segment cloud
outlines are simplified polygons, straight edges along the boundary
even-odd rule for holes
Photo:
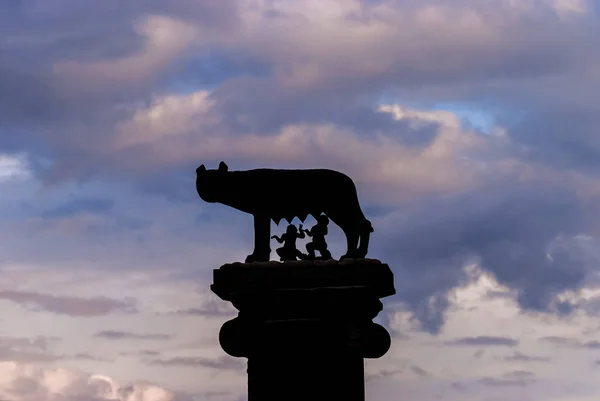
[[[424,28],[424,25],[433,24],[438,28],[442,27],[448,27],[450,31],[446,38],[454,38],[457,46],[466,46],[464,36],[467,32],[459,33],[463,28],[456,28],[455,19],[457,15],[465,18],[465,22],[469,24],[474,24],[483,30],[487,25],[482,21],[489,17],[482,8],[472,9],[472,4],[462,4],[458,7],[454,7],[450,8],[440,4],[432,4],[428,6],[415,8],[409,5],[393,4],[358,7],[356,3],[348,2],[344,4],[343,11],[339,9],[334,12],[327,13],[326,19],[335,24],[331,26],[334,29],[324,33],[331,37],[331,41],[320,42],[318,46],[307,46],[311,41],[307,42],[302,36],[296,37],[288,34],[284,35],[267,35],[270,37],[278,37],[279,43],[275,46],[271,47],[271,51],[276,52],[285,52],[280,55],[287,54],[285,50],[288,46],[281,47],[281,44],[289,40],[300,46],[292,46],[300,54],[305,53],[305,55],[299,59],[286,57],[281,57],[276,54],[253,53],[255,58],[260,56],[265,57],[275,64],[296,63],[303,63],[301,60],[307,57],[314,63],[326,65],[330,62],[336,64],[334,69],[338,80],[349,81],[356,81],[356,76],[342,76],[339,74],[340,70],[337,65],[338,61],[330,60],[329,54],[340,54],[333,51],[329,46],[343,38],[340,32],[345,32],[345,35],[350,32],[357,36],[358,40],[353,41],[348,38],[343,40],[344,46],[348,46],[355,49],[347,55],[352,58],[361,53],[356,53],[357,47],[367,52],[374,51],[381,48],[369,45],[374,40],[381,44],[381,33],[374,34],[379,30],[374,28],[379,23],[383,33],[389,40],[388,45],[393,48],[393,52],[386,51],[376,57],[366,57],[362,54],[353,62],[343,63],[344,67],[357,66],[364,64],[365,60],[371,60],[375,63],[383,62],[384,55],[395,54],[399,57],[388,66],[384,66],[384,70],[400,68],[402,63],[412,59],[411,57],[406,57],[407,50],[419,52],[423,51],[426,55],[435,50],[433,49],[426,50],[422,48],[418,49],[413,47],[410,40],[398,42],[398,26],[403,26],[406,32],[415,29],[429,31],[429,28]],[[271,9],[270,12],[280,16],[277,18],[270,18],[260,14],[254,15],[255,11],[250,8],[244,3],[237,3],[241,8],[236,10],[241,17],[239,20],[243,25],[248,25],[243,36],[237,36],[237,31],[231,30],[229,35],[211,36],[216,39],[216,43],[225,46],[234,46],[236,51],[243,53],[248,51],[253,52],[258,50],[256,44],[265,42],[263,36],[268,31],[272,29],[279,30],[288,28],[289,24],[279,25],[285,15],[284,21],[295,21],[301,24],[308,24],[308,30],[301,30],[305,32],[320,31],[322,22],[321,18],[314,15],[310,7],[298,7],[287,4],[280,4],[276,6],[271,6],[263,5],[265,11],[269,10],[269,7],[275,7],[279,9]],[[150,30],[145,30],[141,28],[145,26],[141,21],[137,26],[137,33],[148,36],[151,44],[155,34],[159,36],[160,32],[168,32],[176,37],[179,31],[187,31],[183,28],[179,29],[175,18],[171,16],[169,17],[152,17],[148,21],[147,19],[145,24],[156,25],[156,29]],[[252,95],[254,103],[257,91],[250,88],[245,88],[243,84],[238,85],[243,92],[243,96],[229,96],[228,91],[234,83],[231,85],[227,86],[227,90],[217,90],[212,96],[213,100],[211,102],[216,105],[222,105],[228,107],[232,106],[231,99],[243,99],[248,97],[248,95]],[[116,61],[104,62],[100,64],[104,71],[122,70],[133,71],[140,76],[144,75],[144,62],[137,68],[117,68],[120,64],[125,62],[137,65],[136,58],[142,56],[134,55],[121,58]],[[514,17],[520,13],[513,9],[508,10],[501,7],[497,10],[503,17],[508,19],[512,23],[520,24],[523,22]],[[277,76],[297,75],[295,71],[299,71],[306,67],[301,66],[288,68],[290,66],[285,66],[282,68],[277,69]],[[293,100],[294,96],[286,95],[285,90],[280,90],[278,95],[276,90],[276,94],[268,103],[274,105],[283,104],[281,97],[286,97]],[[94,144],[90,146],[81,141],[77,141],[79,145],[84,146],[86,152],[90,152],[94,149],[98,147],[98,140],[102,140],[98,134]],[[77,87],[82,87],[80,80],[73,78],[78,76],[76,71],[69,71],[69,81],[77,82]],[[304,121],[288,119],[281,127],[288,125],[302,125]],[[405,25],[411,20],[407,15],[413,15],[418,17],[419,25],[415,27],[414,24]],[[257,110],[246,114],[255,116],[260,119],[259,111],[265,112],[269,107],[262,107],[263,103],[261,103],[261,110]],[[221,114],[225,113],[225,122],[235,120],[235,115],[230,116],[228,110],[222,110]],[[166,37],[161,39],[169,50],[176,51],[175,47],[169,45],[169,34]],[[486,42],[484,47],[483,37],[478,37],[477,40],[481,40],[481,49],[485,49],[485,53],[490,47],[490,43]],[[84,79],[85,82],[96,82],[100,86],[107,87],[101,80],[91,79]],[[434,42],[440,39],[437,37],[432,37],[427,35],[421,38],[422,40],[426,38]],[[93,70],[94,63],[87,63],[85,67],[77,68],[82,69],[88,68]],[[297,115],[303,113],[302,107],[295,107],[294,110]],[[441,69],[441,62],[429,63],[424,62]],[[344,115],[351,109],[341,108],[339,115]],[[324,9],[330,9],[334,4],[326,2],[328,4],[323,6]],[[264,131],[264,128],[257,126],[252,131]],[[329,76],[333,71],[327,73],[326,68],[319,68],[320,71],[325,71]],[[522,63],[523,59],[523,54],[519,54],[519,62]],[[78,163],[85,163],[85,158],[79,158]],[[556,42],[548,42],[553,44],[552,50],[556,50]],[[439,18],[431,20],[431,15],[438,15]],[[349,19],[345,17],[349,13],[355,17]],[[329,102],[331,102],[331,96],[323,97]],[[457,71],[464,71],[464,66],[460,66]],[[267,91],[258,91],[263,92],[268,93],[271,88],[267,85]],[[410,67],[410,71],[419,71],[414,67]],[[361,18],[357,18],[358,15],[367,12]],[[183,13],[179,13],[177,18],[182,18]],[[545,66],[549,64],[541,62],[540,66]],[[237,14],[233,14],[229,17],[234,19]],[[471,30],[468,30],[468,34],[471,39]],[[502,56],[497,60],[506,60]],[[162,65],[159,63],[150,63],[153,65]],[[77,66],[84,65],[77,61]],[[177,126],[173,127],[175,133],[177,130]],[[398,25],[399,20],[405,23]],[[365,29],[354,29],[358,26]],[[490,58],[483,57],[479,60],[488,59]],[[448,43],[444,43],[444,47],[447,47]],[[124,87],[120,83],[117,87]],[[173,99],[172,95],[166,98]],[[322,106],[317,106],[316,111]],[[363,19],[368,15],[369,19]],[[364,37],[364,39],[358,39],[359,37]],[[521,43],[521,41],[510,44]],[[128,82],[133,80],[127,78]],[[370,24],[375,22],[375,26]],[[340,42],[336,46],[340,47]],[[457,56],[457,60],[462,59]],[[384,71],[382,76],[386,76]],[[85,150],[80,148],[80,152]],[[255,16],[250,18],[251,14]],[[362,73],[358,70],[356,73]],[[499,37],[504,38],[501,34]],[[323,45],[325,48],[320,49]],[[258,20],[254,18],[258,16]],[[170,24],[174,24],[172,28]],[[530,37],[526,35],[522,37]],[[186,41],[179,41],[183,43]],[[417,62],[423,62],[423,60]]]
[[[18,180],[27,179],[31,177],[31,173],[27,159],[24,155],[9,155],[0,153],[0,184]]]
[[[399,375],[405,372],[405,370],[400,368],[395,368],[397,369],[380,369],[375,372],[366,371],[365,374],[365,380],[368,382],[373,380],[374,379],[378,379],[391,378]]]
[[[94,361],[105,362],[112,362],[112,360],[105,358],[104,358],[87,353],[78,353],[71,356],[67,356],[66,358],[68,359],[79,360]]]
[[[451,341],[445,343],[448,345],[479,346],[506,346],[513,347],[518,345],[519,341],[515,339],[511,338],[504,337],[484,336],[479,336],[477,337],[469,337],[461,338]]]
[[[543,337],[538,340],[540,342],[546,342],[555,345],[567,345],[571,346],[576,345],[580,342],[576,339],[571,338],[556,336],[545,336],[547,337]]]
[[[111,199],[93,198],[83,198],[67,202],[55,208],[42,212],[40,217],[45,218],[58,218],[71,216],[82,213],[105,213],[109,211],[114,207],[114,203]]]
[[[453,266],[453,270],[439,275],[439,280],[429,289],[403,291],[405,298],[414,292],[415,300],[407,300],[426,329],[436,331],[443,320],[447,291],[463,279],[461,271],[468,259],[482,259],[482,268],[491,270],[511,285],[521,283],[515,290],[523,308],[567,314],[576,306],[556,299],[557,292],[580,287],[587,273],[585,263],[573,257],[573,247],[556,246],[561,235],[576,235],[592,222],[581,207],[580,187],[559,187],[567,178],[519,161],[517,150],[504,134],[484,136],[464,131],[456,117],[449,113],[421,112],[396,106],[383,107],[378,113],[390,114],[393,120],[405,120],[401,130],[418,130],[423,121],[435,127],[436,134],[424,142],[410,145],[382,136],[375,140],[335,126],[287,126],[275,136],[247,135],[234,137],[191,134],[190,130],[199,124],[209,125],[201,131],[211,132],[211,120],[224,121],[211,114],[214,107],[206,92],[160,99],[121,127],[117,148],[128,154],[124,166],[115,161],[112,165],[127,170],[148,171],[204,156],[209,159],[230,157],[247,161],[257,160],[268,164],[274,155],[309,165],[306,154],[327,155],[331,166],[349,172],[369,196],[365,200],[394,205],[429,195],[426,199],[400,215],[409,220],[398,224],[403,232],[386,231],[387,244],[380,248],[397,265]],[[428,214],[427,207],[438,211],[437,222],[425,226],[418,216]],[[415,244],[419,232],[440,231],[435,240],[428,239],[425,245]],[[541,282],[536,276],[548,264],[553,273],[544,276],[548,282]],[[464,235],[452,233],[446,238],[436,224],[445,225],[445,230],[463,231]],[[362,161],[343,162],[347,154],[361,154]],[[386,253],[386,249],[402,250],[406,242],[406,255]],[[416,253],[422,246],[434,248],[435,252]],[[523,213],[523,217],[518,216],[506,217],[504,213]],[[496,233],[481,234],[490,228],[499,229]],[[555,249],[551,260],[547,257],[550,246]],[[190,139],[198,142],[197,150],[190,146]],[[155,151],[143,144],[152,143]],[[440,255],[440,250],[455,254]],[[516,277],[524,271],[528,277]],[[418,152],[411,151],[411,146],[417,146]],[[272,146],[281,146],[275,153]],[[170,183],[165,191],[174,189]],[[410,227],[413,216],[415,227]]]
[[[377,361],[382,389],[400,385],[409,399],[434,399],[440,394],[453,401],[452,383],[464,391],[454,399],[520,399],[525,381],[532,397],[585,399],[587,388],[565,389],[582,350],[598,348],[596,339],[579,334],[595,326],[586,319],[599,309],[585,291],[596,284],[599,179],[597,127],[598,79],[598,19],[592,2],[568,0],[476,1],[294,1],[132,0],[116,14],[113,2],[37,1],[0,3],[1,48],[0,73],[0,181],[3,227],[0,257],[3,261],[1,298],[37,311],[30,322],[27,310],[9,330],[49,331],[70,338],[45,350],[17,342],[0,346],[7,358],[39,359],[61,357],[60,363],[93,366],[95,356],[76,351],[108,346],[97,355],[135,355],[134,349],[110,349],[128,342],[100,341],[92,334],[114,326],[103,338],[146,339],[153,334],[136,334],[140,319],[148,319],[150,333],[185,326],[189,332],[213,332],[211,347],[215,347],[218,320],[236,312],[227,303],[163,289],[178,280],[197,283],[223,262],[243,258],[251,240],[251,219],[199,202],[193,190],[194,168],[200,163],[215,167],[224,158],[233,169],[261,167],[325,167],[343,170],[356,180],[363,208],[375,226],[370,254],[391,264],[399,293],[390,299],[393,331],[412,334],[396,340],[405,354],[400,358]],[[185,387],[204,384],[172,373],[173,366],[215,367],[223,361],[167,354],[176,338],[164,338],[161,350],[139,350],[137,357],[101,366],[121,374],[153,375]],[[8,399],[42,401],[49,397],[37,377],[11,382]],[[504,372],[521,368],[517,364],[557,360],[553,345],[569,346],[560,353],[561,364],[526,365],[554,372],[555,381],[536,371],[538,380]],[[115,393],[105,380],[93,379],[98,392],[119,398],[150,397],[153,390]],[[470,284],[483,278],[496,280],[491,299],[475,296]],[[102,319],[67,319],[65,325],[45,326],[46,312]],[[90,284],[79,278],[97,269],[108,274]],[[484,129],[465,121],[479,112],[489,122]],[[98,398],[97,392],[68,392],[70,399]],[[476,316],[488,334],[466,330]],[[126,322],[115,321],[121,312],[139,312]],[[26,265],[40,268],[34,280],[26,277]],[[380,399],[397,400],[396,391],[383,391]],[[593,373],[582,372],[577,380],[593,382]],[[55,267],[60,265],[68,278],[58,279]],[[3,317],[18,308],[6,302]],[[568,317],[572,330],[554,316]],[[89,290],[105,297],[82,298]],[[427,372],[427,390],[418,385]],[[479,302],[465,302],[466,292]],[[340,245],[332,232],[332,249]],[[157,390],[155,399],[170,398]],[[125,280],[135,271],[141,278]],[[435,351],[422,344],[434,341]],[[453,301],[459,292],[463,303]]]
[[[412,366],[411,369],[416,375],[422,377],[426,377],[430,376],[430,373],[423,369],[417,366]]]
[[[564,10],[544,1],[523,9],[512,3],[463,1],[450,5],[435,1],[419,4],[395,1],[362,3],[354,1],[339,3],[328,0],[317,6],[305,4],[233,1],[217,6],[205,1],[191,3],[180,0],[167,5],[137,1],[116,18],[105,5],[96,5],[83,16],[79,8],[64,3],[57,7],[70,10],[60,14],[36,4],[10,10],[11,20],[3,41],[17,62],[6,67],[6,84],[16,82],[14,75],[22,77],[10,92],[26,98],[20,104],[30,103],[38,118],[49,104],[60,112],[49,113],[62,129],[46,128],[43,138],[49,143],[61,142],[57,156],[71,159],[73,167],[89,158],[68,150],[73,148],[85,153],[91,152],[110,135],[111,126],[101,121],[119,121],[158,92],[165,93],[169,83],[176,82],[183,86],[197,86],[203,83],[203,61],[211,56],[239,66],[244,73],[254,64],[265,64],[266,76],[258,78],[241,77],[223,78],[211,97],[225,118],[225,124],[238,124],[248,117],[260,122],[252,131],[265,133],[276,120],[278,127],[293,125],[327,119],[319,111],[336,109],[341,116],[378,98],[383,87],[413,88],[416,83],[429,84],[482,81],[512,77],[534,79],[593,63],[596,55],[589,33],[597,30],[585,6],[565,21],[555,17],[566,15]],[[89,100],[89,88],[103,93],[104,99]],[[104,125],[97,134],[90,128],[97,124]],[[52,29],[58,25],[66,27],[59,34]],[[534,28],[529,22],[532,17],[540,21]],[[570,46],[575,41],[582,46]]]
[[[378,135],[366,136],[354,129],[335,122],[310,124],[306,123],[288,124],[273,132],[264,133],[252,128],[242,136],[219,124],[228,119],[215,106],[206,91],[199,91],[191,94],[169,96],[155,99],[150,107],[137,110],[131,119],[120,123],[112,142],[111,168],[120,170],[137,177],[153,174],[161,169],[173,169],[186,163],[191,171],[199,159],[205,162],[236,159],[245,164],[259,164],[270,166],[294,165],[308,167],[316,165],[340,169],[346,172],[368,190],[374,188],[380,198],[368,197],[369,201],[392,202],[431,193],[452,193],[473,186],[482,176],[476,161],[491,155],[491,150],[507,147],[501,134],[485,137],[466,129],[453,113],[438,111],[421,111],[394,105],[363,111],[365,118],[378,120],[385,129]],[[64,174],[77,174],[77,171],[64,170]],[[165,190],[172,191],[174,186],[170,185]]]
[[[0,345],[7,347],[12,347],[34,349],[42,351],[46,351],[53,345],[62,341],[60,338],[56,337],[37,336],[33,338],[23,337],[0,337]]]
[[[227,308],[219,306],[218,307],[196,308],[191,308],[178,310],[171,313],[182,316],[204,316],[208,317],[231,316],[235,316],[235,311],[232,311]]]
[[[121,331],[104,330],[95,334],[95,338],[96,337],[112,340],[122,340],[126,339],[145,340],[168,340],[172,338],[172,336],[164,334],[140,334]]]
[[[529,378],[535,376],[534,372],[521,370],[517,370],[515,371],[509,372],[505,374],[505,377],[522,378]]]
[[[158,356],[162,353],[160,351],[150,350],[138,350],[140,351],[126,352],[121,352],[120,355],[127,356]]]
[[[171,366],[202,367],[223,370],[241,370],[245,368],[245,363],[244,363],[238,359],[227,356],[224,356],[217,359],[212,359],[200,357],[175,357],[168,359],[158,359],[150,360],[148,363],[152,365]]]
[[[506,361],[529,362],[550,362],[552,359],[548,357],[535,356],[529,355],[516,351],[512,354],[513,355],[503,357],[502,359]]]
[[[5,362],[12,362],[41,364],[67,360],[78,360],[107,362],[111,360],[85,353],[67,354],[58,352],[57,348],[62,344],[62,339],[55,337],[50,337],[38,336],[34,338],[20,337],[0,337],[0,361]]]
[[[116,312],[129,313],[135,313],[137,310],[135,306],[135,301],[131,299],[122,300],[118,300],[105,297],[83,298],[68,296],[60,296],[35,292],[3,290],[0,293],[0,299],[10,301],[21,305],[35,311],[43,311],[76,317],[92,317],[101,316]]]
[[[54,64],[53,71],[61,82],[72,90],[80,91],[84,89],[96,91],[117,88],[124,85],[134,85],[140,82],[146,82],[150,78],[155,76],[183,53],[191,44],[197,34],[195,27],[189,23],[166,16],[157,15],[148,16],[134,25],[135,33],[145,38],[145,45],[137,53],[111,60],[95,61],[82,61],[62,60]]]
[[[461,392],[464,392],[469,388],[463,384],[459,382],[455,382],[451,384],[452,388]]]
[[[511,372],[505,373],[501,378],[486,377],[479,379],[478,382],[486,386],[495,387],[525,387],[529,385],[535,381],[535,376],[536,376],[533,372],[521,370],[516,370]]]
[[[41,363],[54,362],[64,358],[63,356],[50,353],[22,350],[17,349],[10,347],[0,346],[0,361],[17,361],[25,363]]]
[[[237,52],[249,52],[274,63],[277,78],[289,88],[336,88],[339,92],[341,86],[348,85],[351,89],[373,87],[394,80],[399,83],[469,79],[470,81],[498,76],[502,73],[515,78],[543,74],[557,73],[573,64],[575,50],[567,46],[574,40],[583,41],[582,33],[576,24],[580,19],[558,21],[553,15],[565,15],[563,10],[542,2],[525,9],[506,2],[479,3],[472,1],[462,1],[451,5],[436,1],[417,4],[412,2],[367,2],[347,1],[342,4],[324,0],[319,5],[278,2],[265,7],[269,14],[247,9],[242,11],[241,21],[245,29],[245,36],[234,41]],[[536,30],[527,22],[534,17],[540,18]],[[585,13],[571,14],[585,19]],[[556,41],[552,48],[550,37]]]
[[[554,336],[548,336],[546,337],[541,337],[538,341],[542,343],[548,343],[553,345],[558,346],[573,348],[598,349],[600,349],[600,341],[595,340],[589,341],[582,341],[578,339],[574,338]]]
[[[557,297],[561,292],[580,289],[593,265],[584,259],[577,240],[570,240],[587,226],[584,218],[590,213],[588,223],[593,224],[592,212],[585,209],[574,192],[565,188],[558,188],[537,182],[509,183],[500,179],[453,197],[431,197],[379,221],[379,231],[383,239],[376,245],[382,252],[382,258],[397,268],[396,274],[399,279],[398,296],[409,304],[426,329],[436,331],[443,322],[443,312],[447,307],[447,291],[468,279],[464,268],[475,263],[481,270],[493,273],[500,283],[516,291],[519,304],[526,310],[567,314],[576,306]]]
[[[481,378],[478,382],[486,386],[493,387],[525,387],[529,384],[527,380],[521,379],[499,378]]]
[[[0,362],[0,397],[17,401],[68,401],[72,400],[91,401],[113,400],[126,401],[134,399],[142,401],[190,401],[191,397],[185,394],[169,391],[161,387],[149,383],[135,382],[122,386],[118,381],[105,376],[58,368],[41,368],[26,364],[11,362]]]
[[[176,310],[169,312],[169,314],[183,316],[221,317],[234,317],[238,312],[236,308],[228,302],[223,301],[210,291],[204,290],[200,290],[196,292],[200,295],[199,303],[198,301],[199,306],[190,308]]]
[[[524,119],[511,130],[511,135],[519,144],[527,149],[526,158],[534,162],[546,164],[562,170],[571,169],[585,174],[597,176],[600,166],[597,161],[600,154],[600,144],[594,132],[599,120],[596,113],[587,104],[578,107],[557,105],[549,107],[538,107],[530,112]]]

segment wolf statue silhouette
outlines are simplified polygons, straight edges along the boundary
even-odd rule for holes
[[[207,203],[220,203],[253,215],[255,240],[254,252],[246,257],[246,263],[270,261],[270,222],[271,218],[277,225],[283,218],[290,223],[297,216],[303,223],[309,214],[316,218],[323,214],[342,229],[347,239],[347,251],[341,258],[363,258],[367,256],[370,234],[374,231],[370,221],[366,219],[361,209],[355,185],[351,178],[341,172],[325,169],[307,169],[303,170],[281,169],[257,169],[242,171],[229,171],[227,166],[222,160],[217,170],[207,170],[203,164],[196,169],[196,187],[199,197]]]

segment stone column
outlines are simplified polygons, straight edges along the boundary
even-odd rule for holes
[[[387,352],[391,344],[389,333],[382,326],[371,322],[383,308],[380,298],[395,294],[393,275],[388,265],[375,260],[358,259],[352,260],[317,262],[267,262],[247,264],[237,263],[226,265],[214,271],[214,282],[211,288],[221,299],[231,302],[239,311],[238,316],[224,324],[220,332],[220,343],[224,351],[233,357],[248,357],[248,401],[295,400],[330,401],[336,399],[347,401],[364,401],[364,358],[379,358]]]

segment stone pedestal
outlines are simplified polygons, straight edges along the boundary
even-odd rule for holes
[[[388,265],[369,259],[317,262],[285,262],[236,263],[225,265],[214,271],[214,282],[210,287],[221,299],[231,302],[239,311],[238,316],[223,325],[220,332],[220,343],[224,351],[233,357],[248,357],[248,401],[295,400],[330,401],[336,399],[347,401],[364,401],[364,358],[379,358],[389,350],[391,339],[386,329],[372,321],[383,308],[380,298],[395,294],[393,275]]]

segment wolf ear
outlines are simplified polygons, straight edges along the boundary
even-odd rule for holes
[[[206,168],[203,164],[196,169],[196,173],[199,174],[206,172]]]
[[[220,172],[226,172],[228,171],[228,167],[222,160],[219,165],[218,170]]]

